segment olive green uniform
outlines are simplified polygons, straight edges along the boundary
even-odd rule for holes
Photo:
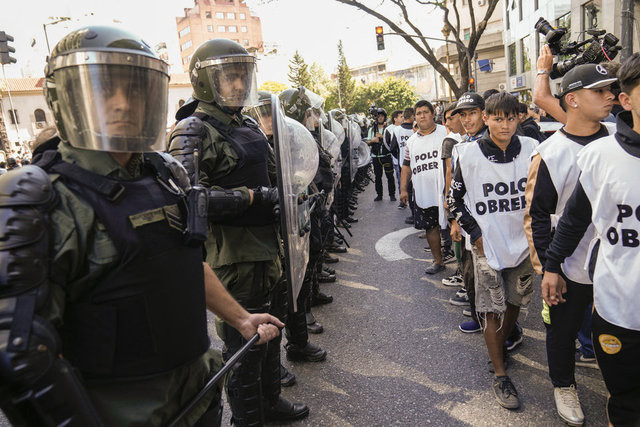
[[[281,266],[279,257],[281,253],[280,237],[277,224],[258,226],[236,226],[213,224],[209,228],[208,237],[205,245],[207,253],[206,261],[212,267],[223,284],[237,301],[246,302],[251,297],[262,295],[264,300],[269,301],[269,294],[281,276]],[[205,122],[207,133],[202,145],[202,154],[200,160],[200,184],[208,188],[215,188],[218,179],[230,173],[238,165],[239,157],[228,141],[212,126]],[[200,102],[196,111],[210,116],[226,125],[237,127],[243,125],[238,117],[225,113],[213,105]],[[253,266],[257,262],[266,262],[264,281],[260,281],[258,290],[254,287]],[[270,179],[274,185],[276,181],[275,166],[275,157],[271,155],[268,165]],[[236,189],[248,193],[249,189],[241,187]]]
[[[103,224],[96,216],[92,207],[69,189],[59,180],[57,175],[49,175],[61,200],[50,214],[52,231],[52,258],[50,275],[51,291],[51,302],[45,316],[55,325],[61,326],[66,304],[76,301],[92,289],[98,280],[118,265],[119,255]],[[138,380],[113,382],[106,384],[86,384],[87,391],[100,417],[106,425],[122,426],[135,425],[165,425],[193,398],[211,376],[221,367],[222,359],[219,351],[211,349],[199,358],[168,373]],[[64,161],[75,164],[89,171],[109,177],[125,180],[137,179],[142,173],[142,156],[134,154],[126,169],[121,167],[107,152],[76,149],[65,143],[60,143],[58,150]],[[216,388],[197,405],[187,419],[189,425],[195,424],[213,401],[220,398],[220,389]]]

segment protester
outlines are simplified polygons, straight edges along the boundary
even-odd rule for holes
[[[536,273],[541,274],[546,260],[545,253],[551,240],[552,230],[578,180],[579,170],[576,160],[581,150],[592,142],[615,132],[615,126],[606,126],[600,122],[609,115],[613,98],[610,88],[617,80],[598,65],[586,64],[575,67],[562,78],[560,104],[567,115],[567,124],[534,150],[528,177],[526,193],[527,207],[524,224],[529,244],[531,259]],[[580,406],[574,372],[575,368],[575,341],[585,317],[585,312],[593,301],[593,285],[584,267],[588,259],[590,242],[594,237],[594,227],[590,226],[580,243],[578,250],[563,263],[561,277],[566,283],[565,303],[549,307],[544,303],[543,315],[547,335],[546,342],[549,373],[554,389],[554,397],[559,416],[566,422],[580,424],[584,423],[584,415]],[[590,322],[590,311],[586,319]]]
[[[495,375],[493,390],[500,405],[508,409],[516,409],[521,405],[515,387],[506,373],[505,358],[506,352],[505,343],[515,324],[521,307],[527,306],[533,291],[532,284],[533,269],[529,260],[527,243],[522,224],[524,213],[524,194],[529,158],[538,142],[530,138],[515,136],[518,119],[518,101],[511,94],[499,93],[488,97],[483,118],[488,126],[488,132],[475,144],[468,144],[459,149],[456,168],[450,191],[449,204],[459,223],[469,235],[473,245],[472,251],[474,260],[476,285],[476,310],[484,322],[484,336]]]
[[[617,115],[617,130],[615,134],[593,142],[579,152],[577,163],[581,173],[575,188],[568,200],[552,241],[546,253],[547,257],[542,285],[544,301],[551,307],[566,302],[565,294],[569,293],[561,276],[563,262],[573,254],[591,225],[594,227],[597,240],[597,255],[590,250],[589,271],[593,278],[594,308],[592,323],[592,336],[597,357],[609,395],[607,405],[608,421],[613,425],[640,425],[640,366],[638,362],[640,358],[640,283],[637,278],[637,269],[640,264],[637,217],[634,213],[640,204],[640,194],[635,185],[640,178],[640,56],[636,52],[620,68],[618,78],[621,89],[620,102],[625,111]]]
[[[402,171],[402,186],[401,201],[406,204],[408,200],[408,185],[411,180],[415,197],[416,206],[414,218],[416,228],[425,230],[428,243],[434,258],[433,264],[427,268],[426,273],[431,274],[439,273],[445,269],[440,238],[440,228],[445,226],[445,217],[443,205],[444,181],[440,160],[443,140],[446,135],[446,129],[441,125],[437,125],[434,121],[434,109],[430,102],[421,99],[414,106],[416,121],[419,131],[408,139]]]

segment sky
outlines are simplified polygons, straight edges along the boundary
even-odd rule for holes
[[[246,0],[248,4],[261,19],[264,43],[278,45],[278,55],[262,58],[258,64],[258,83],[271,80],[287,83],[288,62],[297,49],[308,64],[319,63],[329,75],[336,70],[337,62],[337,42],[342,39],[348,64],[352,67],[388,59],[390,69],[402,68],[426,61],[398,36],[385,35],[385,51],[376,51],[375,25],[384,25],[386,33],[390,31],[383,23],[352,6],[343,5],[335,0]],[[117,25],[139,35],[152,47],[161,42],[167,43],[173,72],[181,72],[175,17],[184,16],[183,8],[193,7],[193,0],[36,0],[5,1],[0,21],[0,29],[13,36],[18,63],[6,66],[7,77],[42,76],[47,50],[43,25],[55,21],[55,17],[70,17],[71,20],[46,26],[51,49],[59,39],[72,30],[87,25]],[[442,20],[440,12],[408,0],[425,36],[441,37]],[[400,15],[397,8],[385,0],[371,0],[365,3],[399,22]]]

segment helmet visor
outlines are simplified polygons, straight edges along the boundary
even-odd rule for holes
[[[122,65],[89,64],[62,68],[54,73],[61,119],[69,141],[73,147],[102,151],[121,152],[146,152],[164,149],[167,118],[168,77],[165,73],[145,68]]]
[[[273,135],[272,107],[271,101],[267,101],[260,104],[260,105],[248,107],[243,111],[248,115],[256,120],[262,131],[269,137]]]
[[[207,73],[215,103],[221,106],[236,108],[258,105],[258,94],[255,67],[255,58],[251,57],[243,56],[230,61],[219,62],[206,67]]]

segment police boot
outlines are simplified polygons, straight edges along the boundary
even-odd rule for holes
[[[229,376],[227,383],[228,400],[232,410],[231,422],[237,426],[261,426],[264,421],[262,401],[261,373],[262,361],[265,351],[265,345],[252,347],[247,353],[245,358],[236,363]],[[236,330],[225,323],[224,327],[224,342],[223,357],[225,362],[247,342]]]
[[[323,269],[323,270],[318,277],[318,281],[321,283],[332,283],[336,281],[336,275],[330,273]]]
[[[314,315],[310,312],[309,312],[305,314],[305,319],[306,323],[307,331],[312,334],[318,334],[323,333],[323,326],[319,323],[316,320]]]
[[[318,346],[309,342],[303,347],[298,346],[291,344],[287,344],[287,359],[292,361],[315,362],[319,362],[325,360],[327,355],[327,352],[323,350]]]
[[[280,396],[281,388],[281,371],[283,368],[280,362],[280,339],[277,338],[267,343],[266,356],[263,360],[262,375],[262,387],[264,399],[264,417],[266,422],[283,422],[296,420],[304,418],[309,415],[309,410],[306,405],[299,403],[292,403],[284,399]]]
[[[340,261],[339,260],[337,257],[333,257],[327,253],[326,252],[323,256],[323,261],[328,264],[336,263]]]
[[[296,384],[296,377],[281,364],[280,367],[280,383],[282,387],[290,387]]]
[[[327,245],[326,251],[327,250],[328,252],[337,253],[345,253],[347,252],[347,248],[343,246],[340,246],[334,243],[335,244]]]
[[[323,266],[323,271],[329,274],[336,274],[336,270],[332,268],[325,266]]]
[[[309,409],[305,404],[299,403],[293,403],[281,397],[280,396],[275,405],[270,407],[265,410],[265,421],[270,422],[285,422],[299,420],[305,418],[309,415]]]

